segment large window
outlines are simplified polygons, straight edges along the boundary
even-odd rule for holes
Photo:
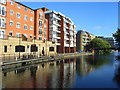
[[[49,47],[49,51],[54,51],[54,47]]]
[[[6,4],[6,0],[0,0],[0,3],[5,4]]]
[[[6,7],[1,5],[0,6],[0,15],[5,16],[6,14]]]
[[[0,27],[5,28],[6,27],[5,23],[5,21],[6,23],[5,18],[0,18]]]
[[[7,46],[4,46],[4,52],[7,52]]]

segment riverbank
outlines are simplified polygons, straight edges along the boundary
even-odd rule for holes
[[[47,62],[60,61],[65,59],[79,56],[86,55],[91,55],[94,53],[88,53],[82,52],[84,53],[72,53],[58,54],[53,57],[47,56],[42,56],[38,58],[31,59],[25,60],[21,60],[11,61],[3,62],[1,63],[2,69],[15,68],[20,67],[24,65],[27,65],[34,64]]]

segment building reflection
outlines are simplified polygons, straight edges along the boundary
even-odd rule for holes
[[[78,74],[82,77],[87,75],[87,74],[93,70],[93,67],[86,61],[86,57],[84,56],[80,56],[82,57],[77,58],[76,66],[76,70]]]

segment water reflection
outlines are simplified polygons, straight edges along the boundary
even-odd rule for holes
[[[119,88],[120,88],[120,60],[115,60],[114,62],[115,72],[113,80],[114,81],[116,82]]]
[[[7,72],[3,71],[3,87],[8,88],[14,87],[15,88],[62,88],[77,87],[75,86],[85,88],[81,86],[79,86],[81,85],[76,83],[80,81],[82,86],[82,77],[86,78],[84,79],[88,78],[88,80],[93,80],[94,80],[94,76],[100,75],[98,74],[95,73],[95,72],[98,69],[100,74],[101,74],[102,76],[98,78],[99,80],[99,82],[103,82],[101,81],[100,80],[103,80],[105,76],[104,76],[104,71],[100,70],[99,69],[101,67],[111,65],[112,61],[114,57],[112,56],[106,55],[100,56],[101,55],[97,56],[81,56],[76,58],[76,57],[59,61],[53,62],[42,63],[37,65],[33,65],[25,68],[17,69],[13,71]],[[120,82],[120,65],[118,65],[117,67],[119,66],[119,70],[118,68],[116,69],[114,79],[115,82]],[[104,67],[103,70],[107,70],[109,68],[110,72],[113,73],[111,70],[113,67],[111,66],[109,67]],[[112,74],[108,79],[112,80],[113,78]],[[91,83],[91,81],[89,82],[84,83],[90,85]],[[91,74],[91,77],[88,76],[88,74]],[[98,81],[94,82],[92,83],[94,83],[93,85]],[[111,81],[112,85],[114,85]],[[103,85],[102,83],[99,85]],[[94,73],[92,73],[93,71],[94,71]],[[80,77],[77,77],[78,76]],[[92,76],[92,79],[91,78]]]

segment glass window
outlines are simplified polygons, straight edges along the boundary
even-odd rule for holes
[[[42,28],[39,29],[39,34],[42,34]]]
[[[0,6],[0,15],[5,16],[6,14],[6,7],[1,5]]]
[[[42,40],[42,37],[39,37],[39,40]]]
[[[16,33],[16,37],[19,38],[20,36],[20,34],[18,33]]]
[[[13,5],[15,3],[11,0],[10,0],[10,4]]]
[[[17,18],[20,18],[20,13],[17,13]]]
[[[26,14],[24,17],[24,20],[26,20],[26,22],[28,18]]]
[[[14,11],[12,10],[10,10],[10,15],[13,15],[14,13]]]
[[[27,29],[27,25],[25,23],[24,28],[26,31]]]
[[[19,28],[20,28],[20,22],[19,24],[18,22],[16,27]]]
[[[33,30],[33,26],[30,26],[30,30]]]
[[[6,26],[5,22],[5,18],[0,18],[0,27],[5,28]]]
[[[14,21],[10,20],[10,26],[13,26],[13,22]]]
[[[27,11],[28,10],[25,6],[25,11]]]
[[[0,3],[5,4],[6,4],[6,0],[0,0]]]
[[[39,21],[39,26],[42,26],[42,21]]]
[[[18,3],[17,7],[20,9],[20,5]]]
[[[30,21],[33,21],[33,18],[31,16]]]

